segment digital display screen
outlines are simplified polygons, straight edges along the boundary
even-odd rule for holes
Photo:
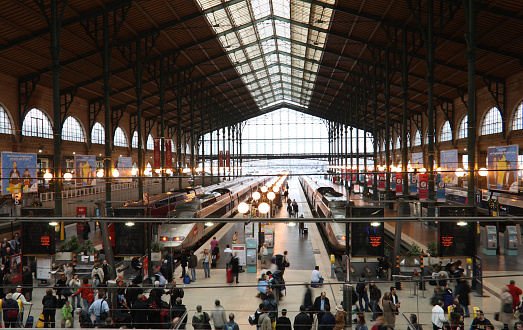
[[[372,226],[370,222],[358,222],[356,223],[351,223],[351,253],[352,257],[384,257],[384,224],[379,222],[379,226]]]
[[[55,255],[55,227],[50,225],[48,221],[40,221],[38,222],[23,222],[21,228],[21,236],[24,240],[21,240],[21,247],[23,255]]]
[[[116,256],[140,256],[145,254],[145,234],[146,232],[144,223],[136,223],[132,226],[128,226],[122,222],[114,222],[114,233],[115,237],[114,254]]]
[[[352,206],[354,207],[350,207],[350,216],[348,213],[348,217],[357,218],[383,218],[384,216],[384,208],[382,207],[358,207]]]
[[[473,257],[476,253],[476,224],[472,222],[467,224],[468,225],[461,226],[454,222],[440,222],[438,225],[438,232],[439,242],[438,251],[440,257]]]
[[[440,217],[469,217],[476,216],[477,214],[477,210],[475,206],[441,206],[439,207],[438,208],[438,213]]]

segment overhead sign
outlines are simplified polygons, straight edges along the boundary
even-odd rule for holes
[[[55,255],[55,227],[49,225],[49,221],[41,221],[39,222],[23,222],[21,228],[21,236],[23,239],[21,242],[21,249],[25,256],[44,255]]]
[[[2,184],[2,195],[11,194],[35,192],[38,192],[37,177],[37,158],[36,154],[23,153],[3,152],[1,158],[2,170],[1,168]]]
[[[469,222],[464,225],[459,225],[455,222],[439,222],[438,227],[438,252],[440,257],[473,257],[476,253],[476,222]]]

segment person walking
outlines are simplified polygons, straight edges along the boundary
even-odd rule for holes
[[[460,279],[459,283],[457,288],[458,288],[457,296],[459,304],[463,307],[464,311],[464,317],[468,318],[469,317],[470,317],[469,307],[470,303],[470,294],[471,290],[470,286],[467,281],[468,280],[462,279]]]
[[[91,314],[95,316],[95,326],[101,326],[103,325],[105,320],[108,316],[109,311],[109,307],[107,301],[104,299],[106,298],[105,293],[103,293],[99,295],[99,299],[98,299],[92,303],[88,310],[89,314]]]
[[[276,329],[274,330],[292,330],[292,327],[290,319],[287,316],[287,309],[282,309],[281,312],[281,316],[277,318],[276,323]]]
[[[294,330],[311,330],[312,324],[312,320],[309,315],[310,314],[306,313],[306,309],[304,305],[301,305],[299,309],[300,312],[295,316],[294,323]]]
[[[266,263],[268,255],[268,249],[267,244],[265,241],[261,247],[260,246],[259,254],[261,257],[260,261],[262,270],[263,269],[266,268]]]
[[[387,291],[384,295],[382,303],[383,307],[384,324],[388,327],[394,328],[395,326],[396,316],[398,311],[396,306],[391,299],[391,293]]]
[[[371,321],[375,321],[376,319],[379,315],[379,308],[378,310],[379,305],[379,301],[381,297],[381,291],[377,286],[373,280],[372,279],[369,283],[370,303],[370,307],[372,311],[373,312]]]
[[[224,255],[226,266],[226,270],[230,268],[231,266],[232,252],[234,252],[230,249],[230,245],[227,244],[225,249],[224,250]]]
[[[197,305],[195,314],[193,316],[192,321],[193,329],[196,330],[210,330],[211,328],[210,323],[210,319],[209,315],[205,312],[202,312],[202,307],[201,305]]]
[[[222,330],[239,330],[239,326],[238,325],[234,320],[234,315],[235,314],[231,313],[229,315],[229,321],[223,326]]]
[[[299,210],[298,204],[294,199],[292,205],[292,206],[294,217],[298,218],[298,214]]]
[[[188,267],[191,273],[191,280],[193,283],[196,279],[196,273],[195,269],[196,269],[198,263],[198,259],[193,250],[191,250],[190,253],[188,263]]]
[[[46,295],[43,297],[42,302],[43,308],[44,324],[44,328],[54,328],[55,326],[55,317],[57,305],[57,300],[56,296],[53,295],[53,290],[49,288],[49,289],[46,290]]]
[[[510,325],[513,321],[513,299],[509,291],[510,290],[508,286],[504,286],[502,289],[502,293],[500,297],[501,304],[500,309],[499,317],[499,321],[504,324],[504,330],[508,330]]]
[[[20,319],[23,320],[24,320],[24,310],[26,305],[32,306],[32,303],[27,301],[25,297],[22,293],[22,288],[19,284],[19,286],[17,286],[16,291],[12,296],[12,299],[16,301],[19,300],[20,300],[21,304],[20,305]]]
[[[214,326],[215,330],[222,330],[222,329],[227,321],[226,314],[224,308],[220,305],[220,301],[219,300],[215,300],[215,305],[212,311],[211,316]]]
[[[514,311],[519,304],[520,302],[520,296],[521,294],[522,296],[523,292],[520,288],[515,285],[515,281],[514,280],[510,280],[509,285],[506,286],[510,289],[509,290],[508,292],[511,294],[513,301],[513,309]]]
[[[358,292],[358,299],[360,308],[360,312],[361,311],[369,312],[369,299],[367,291],[368,290],[366,282],[366,273],[362,272],[357,284],[356,289],[357,294]],[[365,303],[365,307],[363,306],[362,301],[366,302]]]
[[[87,278],[83,278],[83,284],[82,284],[77,292],[73,294],[73,297],[77,296],[77,299],[81,299],[84,307],[84,310],[87,312],[92,301],[92,298],[90,302],[90,296],[92,297],[94,293],[92,287]]]
[[[210,268],[211,256],[209,252],[209,250],[205,249],[203,253],[202,262],[202,263],[204,270],[205,278],[210,278]]]
[[[431,320],[433,326],[433,330],[441,330],[443,327],[443,323],[446,321],[444,312],[443,307],[444,304],[442,300],[439,300],[434,306],[432,310]]]

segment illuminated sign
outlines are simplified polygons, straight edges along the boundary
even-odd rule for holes
[[[382,237],[370,237],[370,243],[372,247],[379,247],[382,243]]]
[[[452,245],[453,243],[453,241],[454,237],[441,237],[441,243],[444,247],[448,247]]]
[[[49,246],[50,244],[50,237],[48,236],[41,236],[41,245],[44,246]]]
[[[469,223],[463,226],[458,225],[457,222],[440,222],[438,225],[438,253],[440,257],[473,257],[476,253],[476,227],[475,223]]]

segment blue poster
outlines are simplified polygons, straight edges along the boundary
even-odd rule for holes
[[[518,167],[518,144],[509,146],[489,147],[487,156],[488,170],[488,188],[491,189],[502,190],[514,192],[518,192],[518,181],[517,177]]]
[[[458,167],[458,151],[456,148],[451,150],[444,150],[440,152],[441,165],[442,173],[442,179],[445,184],[457,185],[458,181],[457,177],[455,174],[455,172]],[[464,169],[465,171],[468,169]]]
[[[119,157],[118,163],[118,167],[120,179],[120,182],[132,182],[132,157]]]
[[[446,200],[445,193],[445,182],[443,181],[442,174],[438,173],[436,178],[437,192],[437,201],[439,202],[443,202]]]
[[[74,155],[75,171],[75,175],[76,179],[75,182],[77,187],[84,187],[94,185],[96,185],[96,157],[89,155]]]
[[[5,195],[7,194],[37,192],[38,191],[37,178],[37,154],[21,153],[3,152],[1,157],[2,159],[2,169],[1,173],[2,177],[2,194]]]
[[[413,173],[409,173],[409,193],[413,194],[417,194],[418,192],[418,174]]]
[[[391,190],[394,191],[396,190],[396,186],[395,173],[392,173],[391,176]]]

